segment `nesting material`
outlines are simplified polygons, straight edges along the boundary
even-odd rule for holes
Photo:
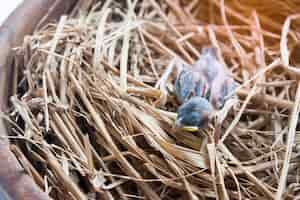
[[[103,1],[80,1],[70,16],[63,16],[58,23],[49,24],[25,39],[23,46],[15,48],[13,94],[8,119],[13,130],[10,136],[13,151],[26,171],[33,177],[36,183],[54,199],[228,199],[295,199],[299,192],[299,148],[300,136],[297,130],[299,113],[300,91],[297,48],[299,49],[299,17],[300,6],[296,1],[260,0],[247,1],[227,0],[194,1],[151,0],[127,1],[107,0]],[[177,58],[188,64],[193,64],[200,57],[202,47],[214,46],[219,61],[239,84],[236,92],[241,99],[228,102],[206,129],[193,133],[176,130],[174,124],[179,103],[171,92],[177,75],[171,71],[163,86],[159,82],[169,65]]]

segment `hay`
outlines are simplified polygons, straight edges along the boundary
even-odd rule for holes
[[[70,16],[63,16],[58,23],[49,24],[24,39],[24,45],[15,49],[15,66],[22,71],[15,74],[11,109],[9,113],[13,130],[10,136],[13,151],[26,171],[33,177],[37,184],[55,199],[237,199],[296,199],[299,192],[299,130],[297,132],[300,96],[298,78],[299,74],[297,53],[299,38],[299,16],[300,6],[293,0],[240,1],[234,0],[187,1],[155,0],[117,1],[109,0],[104,3],[91,1],[80,1]],[[217,50],[218,59],[227,66],[228,70],[240,85],[237,90],[240,100],[232,102],[220,112],[221,121],[212,122],[208,128],[197,133],[186,133],[175,129],[173,125],[178,104],[169,90],[173,85],[175,77],[171,71],[169,80],[163,77],[168,65],[179,59],[188,64],[195,62],[204,46],[214,46]]]

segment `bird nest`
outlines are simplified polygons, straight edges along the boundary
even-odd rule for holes
[[[299,51],[299,4],[292,0],[239,1],[235,0],[183,1],[161,0],[120,1],[109,0],[105,1],[80,1],[69,17],[63,16],[58,23],[51,23],[24,39],[23,45],[15,49],[14,67],[15,71],[11,109],[5,117],[11,124],[11,148],[27,172],[34,178],[35,182],[55,199],[250,199],[295,199],[299,190],[299,134],[297,130],[300,98],[299,70],[296,66],[300,64]],[[219,62],[226,66],[231,75],[239,85],[235,92],[240,98],[219,112],[219,120],[212,121],[207,128],[191,133],[174,128],[178,103],[168,89],[173,87],[176,76],[172,72],[166,83],[166,88],[157,84],[174,58],[178,58],[187,64],[195,64],[201,53],[201,49],[207,46],[215,47]]]

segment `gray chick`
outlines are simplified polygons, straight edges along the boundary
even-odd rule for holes
[[[214,48],[204,48],[201,55],[196,63],[190,66],[186,65],[182,65],[182,69],[179,69],[178,75],[175,84],[175,91],[177,99],[182,104],[177,111],[178,115],[176,122],[176,126],[188,131],[195,131],[206,126],[217,109],[221,109],[225,103],[230,94],[232,94],[237,85],[233,78],[230,77],[226,71],[224,66],[217,60],[216,51]]]

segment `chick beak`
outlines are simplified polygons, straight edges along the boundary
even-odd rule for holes
[[[184,126],[181,128],[183,131],[190,132],[196,132],[200,129],[196,126]]]
[[[187,132],[196,132],[200,129],[196,126],[183,126],[181,122],[181,118],[180,118],[176,120],[175,125],[176,128]]]

